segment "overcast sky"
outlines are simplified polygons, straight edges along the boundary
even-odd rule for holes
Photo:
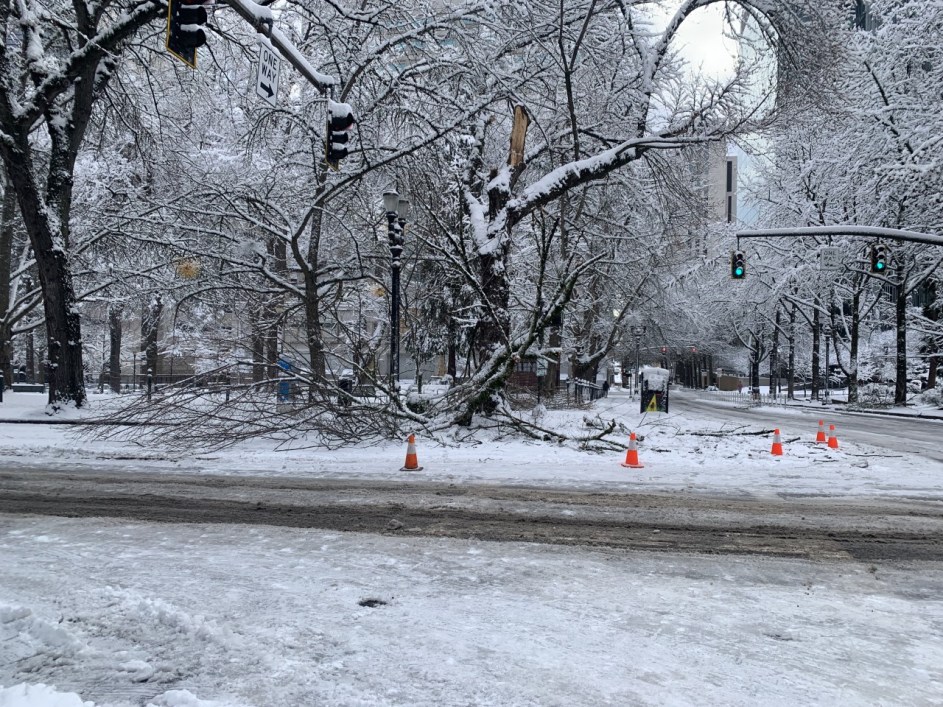
[[[737,44],[723,36],[723,12],[720,5],[698,10],[689,17],[682,26],[675,41],[675,46],[690,63],[692,70],[696,71],[700,68],[704,73],[716,77],[732,70]],[[665,21],[672,16],[677,3],[668,3],[660,9],[660,16]]]

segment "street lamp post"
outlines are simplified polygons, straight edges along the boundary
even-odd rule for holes
[[[390,362],[389,369],[391,398],[398,393],[400,369],[399,364],[400,285],[401,258],[404,244],[404,231],[409,209],[409,201],[400,198],[398,193],[394,191],[384,192],[383,200],[387,221],[391,262],[391,319]]]
[[[633,396],[640,392],[639,387],[640,353],[640,341],[645,332],[645,326],[632,326],[629,332],[633,335],[635,344],[635,369],[633,377]]]

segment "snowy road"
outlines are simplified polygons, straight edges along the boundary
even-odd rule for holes
[[[613,393],[596,410],[640,432],[643,470],[619,466],[624,453],[593,454],[566,446],[511,442],[421,446],[422,474],[400,472],[403,450],[399,443],[340,450],[305,449],[277,454],[260,442],[220,453],[172,457],[160,449],[74,438],[65,425],[0,425],[0,704],[35,707],[247,707],[337,705],[653,705],[938,704],[943,690],[943,464],[933,460],[935,427],[904,423],[898,436],[907,453],[850,440],[835,452],[814,443],[814,411],[737,411],[690,403],[703,413],[685,413],[681,394],[670,416],[641,415],[629,396]],[[770,457],[768,427],[781,426],[788,441],[784,457]],[[583,411],[559,414],[575,426],[586,419]]]
[[[178,523],[230,523],[386,533],[414,537],[429,536],[654,550],[757,554],[821,559],[852,558],[863,560],[943,560],[943,509],[938,501],[730,498],[691,494],[586,492],[478,484],[458,486],[446,484],[256,477],[204,476],[150,474],[139,476],[123,472],[71,474],[27,468],[0,472],[0,513],[103,517]]]
[[[943,692],[943,563],[828,562],[774,557],[647,552],[396,536],[246,525],[145,523],[127,520],[0,515],[0,685],[45,683],[95,702],[96,707],[237,707],[545,705],[935,705]],[[26,704],[79,706],[78,700]]]
[[[673,409],[749,424],[762,424],[783,428],[785,434],[815,430],[819,419],[824,419],[827,424],[835,424],[840,439],[879,447],[896,452],[918,455],[933,461],[943,462],[943,421],[939,420],[860,413],[847,413],[831,408],[766,406],[753,408],[737,405],[720,398],[712,398],[709,393],[695,393],[687,391],[673,391],[671,401]]]

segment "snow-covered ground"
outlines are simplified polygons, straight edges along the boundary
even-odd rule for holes
[[[0,707],[127,707],[202,707],[308,705],[943,704],[943,567],[938,563],[815,562],[752,556],[661,554],[526,544],[391,537],[269,527],[153,524],[111,520],[0,515],[0,686]],[[174,458],[159,450],[77,439],[66,426],[0,424],[0,453],[5,463],[76,471],[105,468],[152,472],[260,474],[449,480],[455,483],[497,482],[759,496],[795,492],[864,497],[918,495],[943,502],[943,464],[849,442],[836,451],[814,443],[814,419],[798,410],[783,414],[784,458],[769,456],[769,436],[702,437],[730,424],[703,414],[638,415],[637,403],[616,392],[588,416],[616,417],[644,437],[639,449],[644,470],[623,469],[621,453],[594,454],[566,447],[487,440],[475,446],[437,445],[420,438],[421,472],[399,472],[406,446],[400,444],[327,452],[314,450],[274,453],[260,442],[205,456]],[[6,394],[2,417],[42,416],[42,400]],[[586,412],[553,415],[569,415],[575,427]]]
[[[404,477],[405,442],[352,447],[338,450],[308,449],[273,452],[271,442],[245,442],[231,449],[205,454],[172,454],[159,448],[81,438],[71,426],[0,424],[0,455],[7,465],[44,466],[66,470],[109,468],[136,472],[159,471],[182,473],[395,479],[409,478],[454,483],[497,482],[622,490],[687,490],[702,493],[799,494],[909,496],[943,498],[943,464],[912,454],[890,451],[872,445],[842,441],[840,423],[838,451],[816,443],[817,420],[828,413],[799,407],[779,410],[776,425],[753,426],[723,418],[723,409],[711,417],[702,413],[639,414],[637,401],[616,390],[591,411],[548,412],[542,423],[588,434],[587,419],[617,419],[624,427],[626,444],[629,429],[638,433],[641,469],[623,469],[624,452],[592,453],[572,447],[480,437],[477,443],[438,444],[418,434],[418,457],[423,470]],[[46,419],[41,394],[7,394],[0,415],[3,419]],[[709,436],[721,430],[747,432],[767,429],[780,426],[785,456],[771,456],[771,435]]]

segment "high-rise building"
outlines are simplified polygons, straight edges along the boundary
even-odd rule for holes
[[[728,223],[734,223],[737,219],[737,191],[738,159],[737,155],[721,154],[710,161],[708,176],[708,206],[711,219]]]

